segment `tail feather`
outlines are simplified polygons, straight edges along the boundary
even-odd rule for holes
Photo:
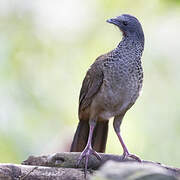
[[[84,147],[85,148],[88,138],[89,130],[89,126],[88,121],[80,120],[74,136],[73,141],[71,145],[70,152],[79,152],[83,151]]]
[[[104,153],[105,151],[107,139],[108,131],[108,122],[110,121],[105,120],[107,121],[98,121],[95,128],[92,139],[92,146],[95,151]]]
[[[92,142],[92,146],[95,151],[100,152],[105,152],[106,143],[107,139],[108,129],[108,120],[102,120],[98,119],[101,121],[97,121],[97,123],[93,133]],[[85,120],[80,120],[76,131],[74,137],[71,147],[70,151],[73,152],[79,152],[83,151],[87,143],[89,132],[89,121]]]

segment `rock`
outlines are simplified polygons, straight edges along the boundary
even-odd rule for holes
[[[162,167],[161,166],[149,163],[129,162],[122,162],[108,161],[90,178],[90,180],[180,180],[180,177],[177,177],[176,174],[169,170]]]

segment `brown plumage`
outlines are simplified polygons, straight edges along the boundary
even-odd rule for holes
[[[89,133],[89,125],[90,109],[89,107],[92,102],[93,98],[99,90],[103,82],[103,73],[98,66],[107,56],[107,54],[99,57],[98,57],[94,63],[88,71],[83,81],[82,86],[80,93],[79,100],[79,123],[77,129],[75,133],[74,139],[72,143],[70,151],[73,152],[79,152],[83,151],[87,143],[87,141]],[[95,127],[92,139],[92,146],[95,151],[100,152],[105,152],[108,130],[108,121],[101,118],[100,117],[97,121],[96,127]]]

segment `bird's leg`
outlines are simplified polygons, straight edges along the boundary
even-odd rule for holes
[[[86,146],[82,153],[81,153],[79,158],[78,159],[77,166],[78,166],[83,158],[85,158],[85,169],[84,167],[85,173],[85,179],[86,177],[87,172],[87,168],[89,157],[89,156],[93,154],[94,155],[95,155],[97,159],[101,160],[101,158],[99,154],[94,150],[93,151],[92,146],[91,144],[93,132],[96,124],[96,121],[93,120],[92,122],[90,119],[89,124],[90,128],[89,133],[88,141]]]
[[[113,124],[114,129],[118,137],[123,149],[123,159],[125,159],[129,157],[131,157],[131,158],[136,160],[140,162],[141,162],[141,159],[135,155],[129,153],[129,152],[121,136],[120,131],[120,126],[122,122],[122,120],[124,116],[125,113],[117,116],[115,116]]]

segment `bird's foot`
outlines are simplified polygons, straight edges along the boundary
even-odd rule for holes
[[[128,152],[124,152],[123,155],[123,159],[122,157],[123,160],[128,158],[129,157],[139,162],[142,162],[140,158],[133,154],[131,154]]]
[[[93,155],[99,160],[101,160],[101,158],[99,154],[94,150],[90,147],[86,147],[80,155],[80,157],[78,159],[77,165],[78,167],[80,163],[83,159],[84,157],[85,159],[85,168],[84,166],[85,180],[86,178],[87,171],[88,161],[90,156]]]

